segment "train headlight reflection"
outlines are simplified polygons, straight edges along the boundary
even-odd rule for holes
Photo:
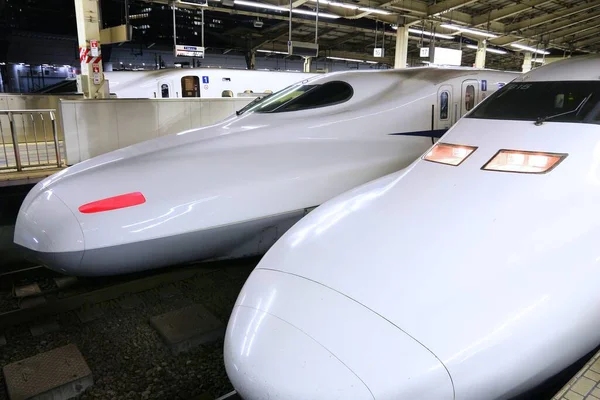
[[[456,166],[460,164],[474,152],[478,148],[476,147],[443,143],[438,143],[424,156],[424,160],[439,163]]]
[[[530,151],[500,150],[492,159],[481,168],[486,170],[506,172],[525,173],[539,174],[548,172],[557,166],[568,154],[534,152]]]

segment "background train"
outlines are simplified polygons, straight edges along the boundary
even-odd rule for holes
[[[264,253],[280,236],[312,208],[348,189],[405,167],[418,157],[457,120],[490,93],[519,74],[468,68],[444,68],[424,67],[400,70],[339,72],[312,77],[249,105],[221,123],[144,142],[93,158],[64,170],[42,181],[29,193],[20,210],[15,228],[15,243],[29,251],[34,259],[56,270],[73,275],[110,275],[198,260],[233,258]]]
[[[120,98],[177,98],[188,97],[207,98],[236,97],[252,95],[273,93],[299,81],[317,75],[310,73],[228,69],[210,68],[205,68],[179,69],[167,69],[143,71],[119,71],[105,72],[105,76],[109,81],[110,91]]]
[[[244,400],[274,399],[430,399],[467,400],[508,399],[524,393],[583,357],[600,343],[598,244],[600,240],[600,145],[600,98],[599,55],[558,61],[530,72],[498,91],[463,118],[429,150],[407,168],[354,189],[323,204],[288,231],[265,255],[241,291],[228,324],[225,345],[225,364],[232,383]]]

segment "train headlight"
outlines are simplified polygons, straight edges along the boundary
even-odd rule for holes
[[[520,173],[529,173],[536,174],[547,173],[557,166],[567,155],[567,154],[511,150],[501,150],[481,168],[485,170]]]
[[[478,147],[441,143],[437,143],[422,159],[432,162],[440,163],[455,166],[459,165],[475,151]]]

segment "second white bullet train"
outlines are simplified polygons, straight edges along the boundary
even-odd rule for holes
[[[198,260],[231,258],[264,253],[279,237],[311,208],[348,189],[405,167],[421,154],[463,114],[518,74],[466,68],[417,68],[403,70],[342,72],[313,77],[249,105],[233,116],[218,124],[144,142],[88,160],[57,173],[35,186],[23,202],[16,224],[14,242],[30,252],[35,259],[53,269],[73,275],[110,275]]]
[[[106,77],[109,81],[111,91],[119,98],[206,98],[239,97],[252,93],[273,93],[299,81],[319,75],[314,73],[251,70],[217,68],[177,68],[143,71],[117,71],[105,72]]]
[[[290,230],[270,249],[248,279],[236,303],[227,330],[224,353],[228,376],[244,400],[281,399],[475,400],[506,399],[520,395],[577,361],[600,343],[600,257],[600,73],[600,56],[590,56],[553,63],[525,74],[491,96],[460,121],[420,158],[407,168],[354,189],[318,207]]]

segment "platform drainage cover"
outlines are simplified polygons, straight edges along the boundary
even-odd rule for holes
[[[18,400],[48,398],[55,399],[67,399],[78,396],[93,384],[92,373],[81,353],[73,343],[68,345],[4,366],[3,371],[10,400]]]
[[[223,336],[225,331],[224,325],[217,318],[201,305],[196,304],[150,318],[150,323],[158,332],[171,351],[175,354],[188,350],[199,345],[213,341]]]

